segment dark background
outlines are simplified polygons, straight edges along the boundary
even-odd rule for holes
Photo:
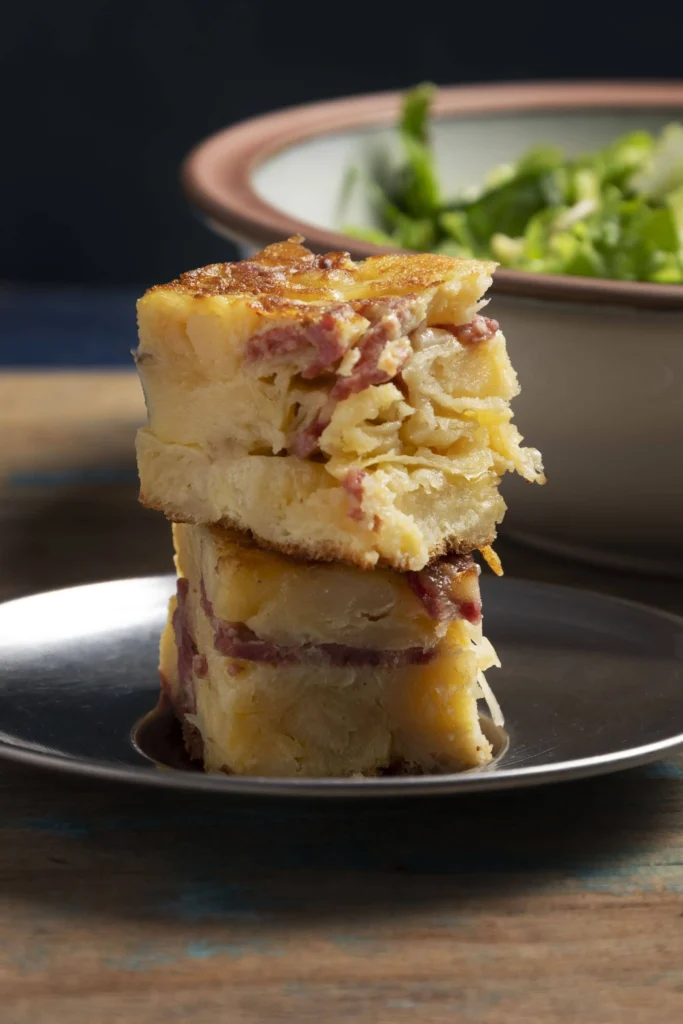
[[[169,279],[186,268],[232,256],[228,244],[212,236],[187,210],[176,180],[179,161],[196,140],[230,122],[278,107],[355,92],[404,87],[426,78],[443,84],[469,81],[586,77],[671,78],[683,75],[681,7],[672,3],[629,7],[604,0],[594,3],[419,4],[294,2],[277,3],[254,0],[164,0],[64,0],[60,1],[17,0],[4,8],[0,40],[0,90],[3,127],[0,166],[0,193],[5,201],[0,236],[0,279],[13,282],[136,284]]]

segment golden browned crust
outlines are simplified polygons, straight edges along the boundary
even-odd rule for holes
[[[291,305],[292,301],[334,301],[339,299],[339,290],[345,291],[357,284],[363,286],[366,294],[381,296],[412,293],[439,286],[449,280],[474,273],[491,274],[497,265],[493,262],[467,260],[434,254],[380,255],[355,263],[347,252],[333,252],[322,255],[315,254],[305,247],[301,236],[296,236],[285,241],[273,244],[249,259],[237,262],[215,264],[185,273],[170,283],[153,287],[147,292],[171,291],[199,298],[219,296],[245,297],[263,308],[279,309]]]
[[[369,572],[376,568],[390,568],[401,572],[410,570],[409,563],[391,563],[384,559],[372,564],[360,552],[356,557],[344,546],[319,542],[309,548],[301,544],[279,544],[256,535],[251,531],[245,530],[228,518],[224,518],[218,522],[208,525],[215,530],[229,530],[237,536],[242,544],[256,547],[286,556],[297,562],[341,562]],[[490,545],[495,541],[497,534],[493,532],[465,542],[460,542],[452,538],[445,538],[430,550],[429,564],[449,554],[466,555]],[[193,525],[207,525],[198,520],[182,514],[161,503],[147,500],[140,491],[139,500],[143,506],[163,513],[170,522]]]
[[[378,561],[372,565],[359,553],[356,558],[347,548],[340,545],[317,543],[309,548],[302,544],[279,544],[254,535],[249,531],[251,539],[255,546],[283,554],[298,562],[341,562],[368,571],[378,568],[390,568],[401,572],[411,570],[407,559],[401,563],[391,562],[380,557]],[[495,533],[474,541],[460,542],[454,539],[445,538],[431,549],[428,564],[448,554],[466,555],[492,543],[497,538]],[[243,533],[233,522],[224,519],[214,525],[219,528],[224,528]]]

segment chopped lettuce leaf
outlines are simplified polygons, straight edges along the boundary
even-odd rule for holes
[[[427,251],[433,246],[436,240],[434,222],[428,218],[417,218],[406,215],[395,209],[387,215],[387,219],[394,229],[392,233],[396,243],[403,248],[412,249],[416,251]]]
[[[491,170],[486,176],[483,183],[483,187],[474,186],[468,198],[472,199],[476,198],[485,191],[500,186],[515,177],[516,172],[515,165],[510,163],[499,165]]]
[[[410,137],[427,146],[429,139],[429,118],[431,105],[435,90],[435,86],[430,83],[422,83],[408,92],[405,96],[400,117],[399,128],[403,135]]]
[[[405,163],[391,192],[393,201],[409,216],[421,218],[437,215],[440,206],[440,189],[433,156],[429,142],[429,113],[435,86],[425,83],[410,91],[404,99],[399,126],[399,132],[405,156]]]
[[[558,206],[557,229],[564,230],[571,228],[577,223],[584,220],[599,209],[598,199],[590,199],[586,198],[580,200],[567,209],[561,210]]]
[[[670,192],[667,196],[667,205],[673,216],[678,234],[679,243],[679,247],[683,247],[683,185],[678,188]]]
[[[405,136],[403,140],[407,161],[399,180],[398,189],[394,195],[395,199],[405,210],[408,215],[416,217],[432,216],[438,213],[440,206],[440,194],[438,181],[431,152],[427,146],[409,136]]]
[[[603,185],[612,184],[620,187],[626,183],[630,176],[644,166],[652,153],[654,145],[651,135],[645,132],[634,132],[623,136],[598,153],[593,162],[595,167],[598,171]]]
[[[433,251],[439,254],[468,259],[474,258],[475,254],[472,249],[459,243],[452,239],[445,239],[439,243],[434,247]]]
[[[587,237],[583,237],[571,232],[559,232],[553,236],[550,246],[551,259],[549,264],[550,272],[569,275],[593,277],[606,277],[606,263],[593,242]]]
[[[469,227],[467,214],[462,211],[448,211],[441,214],[439,221],[440,226],[450,238],[462,245],[470,249],[474,249],[474,241]]]
[[[639,234],[641,243],[655,250],[677,253],[679,245],[678,232],[675,218],[673,212],[665,207],[653,210],[648,210],[643,206],[639,220],[634,226],[635,233]]]
[[[518,160],[515,170],[517,176],[533,175],[554,170],[563,164],[563,152],[556,146],[538,146],[530,149]]]
[[[377,228],[369,228],[352,225],[343,225],[340,230],[345,234],[363,241],[378,245],[395,247],[396,243],[392,236]]]
[[[669,253],[657,253],[657,259],[653,263],[651,271],[647,279],[654,283],[675,284],[683,283],[683,260],[680,256]]]
[[[662,201],[668,193],[683,185],[683,126],[679,124],[670,124],[664,130],[654,146],[647,166],[632,178],[630,183],[633,190],[644,198],[653,201]]]
[[[487,243],[494,234],[499,232],[514,237],[522,234],[526,225],[531,217],[545,206],[546,200],[542,185],[542,176],[532,174],[524,177],[516,177],[496,188],[492,189],[470,204],[466,209],[468,224],[474,238],[480,243]]]
[[[525,241],[523,237],[519,238],[514,238],[502,233],[495,233],[491,238],[490,245],[493,256],[504,266],[513,268],[523,259],[525,252]]]
[[[570,172],[569,192],[571,197],[576,204],[585,200],[591,200],[598,201],[600,196],[600,187],[601,183],[600,176],[597,170],[591,167],[578,167]]]

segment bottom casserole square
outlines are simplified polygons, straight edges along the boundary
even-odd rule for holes
[[[482,672],[498,662],[494,650],[482,635],[477,565],[469,558],[445,558],[419,573],[400,573],[390,569],[366,571],[337,563],[310,563],[258,548],[247,536],[215,527],[176,525],[174,529],[178,582],[161,643],[160,668],[163,690],[182,723],[188,752],[208,770],[248,775],[329,777],[394,771],[437,772],[471,768],[489,763],[493,752],[479,724],[478,701],[486,692],[495,721],[500,716]]]

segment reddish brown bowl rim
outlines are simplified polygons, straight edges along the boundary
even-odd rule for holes
[[[189,200],[219,229],[234,239],[267,244],[294,234],[302,234],[315,251],[348,250],[355,259],[386,252],[385,248],[295,219],[267,202],[255,190],[252,183],[255,170],[273,155],[304,139],[362,126],[393,124],[402,98],[399,92],[385,92],[303,105],[238,123],[205,139],[187,156],[182,167],[182,182]],[[602,108],[662,110],[683,109],[683,81],[595,81],[508,83],[439,88],[434,107],[435,116],[464,116],[510,112]],[[683,286],[547,275],[499,269],[495,276],[495,292],[514,296],[668,310],[683,310]]]

